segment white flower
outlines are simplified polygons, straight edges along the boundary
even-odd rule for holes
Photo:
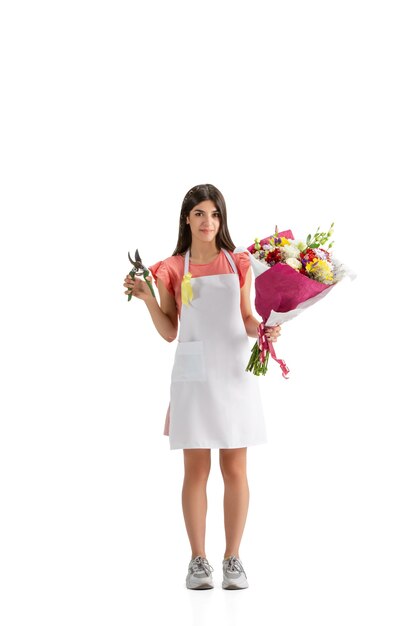
[[[301,240],[294,240],[291,244],[299,249],[299,251],[305,250],[304,249],[306,246],[305,242]]]
[[[298,271],[299,270],[302,268],[302,263],[297,259],[293,257],[291,257],[286,259],[286,262],[289,266]]]
[[[317,248],[315,249],[315,253],[317,257],[318,258],[323,260],[327,260],[327,256],[325,252],[319,248]]]
[[[281,256],[282,260],[286,260],[291,258],[298,259],[300,255],[300,250],[295,246],[291,244],[292,245],[285,245],[281,247]]]

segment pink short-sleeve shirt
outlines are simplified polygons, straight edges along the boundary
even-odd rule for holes
[[[158,277],[161,280],[169,292],[174,296],[178,313],[180,315],[182,303],[181,300],[181,284],[184,273],[184,256],[180,254],[165,259],[148,267],[151,272],[155,282]],[[196,277],[219,274],[232,273],[233,271],[224,253],[220,253],[212,262],[205,264],[194,264],[190,262],[189,267],[192,277]],[[239,275],[240,287],[243,287],[248,269],[250,265],[250,260],[248,254],[244,252],[235,253],[231,252],[232,257],[235,262]]]

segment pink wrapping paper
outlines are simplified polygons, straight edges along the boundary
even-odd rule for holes
[[[255,308],[265,323],[268,319],[272,310],[280,313],[292,311],[301,304],[317,296],[333,285],[331,285],[321,283],[298,272],[285,263],[277,263],[255,278]],[[277,233],[280,237],[284,237],[288,239],[294,239],[291,229]],[[267,244],[273,235],[260,240],[260,245]],[[247,248],[249,252],[253,253],[255,246],[253,244]]]
[[[268,318],[272,310],[279,312],[286,312],[291,311],[296,308],[302,303],[320,294],[331,286],[316,281],[298,272],[286,264],[276,264],[255,279],[255,307],[257,311],[262,317],[265,322]]]

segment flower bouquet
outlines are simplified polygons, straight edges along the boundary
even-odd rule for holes
[[[261,240],[255,238],[255,243],[247,248],[236,248],[235,252],[245,251],[249,253],[252,268],[255,275],[255,309],[263,319],[258,328],[258,339],[253,347],[246,370],[258,375],[266,375],[269,354],[279,363],[284,377],[288,377],[289,370],[284,361],[276,357],[272,342],[268,342],[265,335],[265,327],[279,325],[291,319],[324,297],[341,278],[346,275],[355,276],[335,259],[330,251],[333,245],[333,241],[324,248],[326,243],[333,234],[333,222],[327,232],[320,232],[320,226],[313,236],[309,234],[306,241],[295,240],[291,230],[279,232],[276,226],[274,234]]]

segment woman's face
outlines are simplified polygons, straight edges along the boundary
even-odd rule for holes
[[[221,222],[221,218],[220,213],[212,200],[206,200],[201,202],[193,208],[187,218],[187,222],[190,226],[192,237],[204,242],[211,242],[216,236],[219,230]]]

